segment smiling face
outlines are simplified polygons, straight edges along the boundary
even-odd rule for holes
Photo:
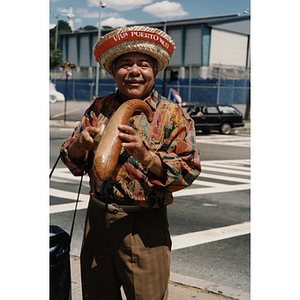
[[[154,85],[154,81],[158,72],[156,68],[154,68],[154,63],[151,57],[147,55],[140,53],[129,53],[123,55],[118,58],[112,68],[112,73],[115,81],[118,86],[120,95],[125,101],[131,99],[143,99],[147,97],[151,91]]]

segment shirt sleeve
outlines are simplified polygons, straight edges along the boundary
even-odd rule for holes
[[[149,183],[154,185],[166,188],[171,193],[190,186],[194,180],[198,177],[201,171],[200,156],[196,141],[196,137],[193,119],[183,110],[178,106],[174,105],[170,120],[165,131],[164,139],[161,147],[157,149],[156,153],[167,167],[166,179],[164,182],[153,174],[149,171]]]
[[[86,169],[89,156],[89,151],[86,151],[86,152],[82,159],[79,163],[74,163],[69,157],[68,149],[70,145],[77,137],[86,127],[95,126],[96,126],[97,122],[97,119],[93,111],[94,102],[86,111],[80,123],[77,125],[72,134],[67,141],[63,143],[60,150],[61,156],[61,158],[63,162],[66,166],[72,173],[75,176],[80,176],[82,175],[84,171],[86,172],[90,171]]]

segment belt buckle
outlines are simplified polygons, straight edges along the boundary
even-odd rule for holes
[[[113,205],[114,210],[112,212],[113,214],[117,214],[119,211],[119,206],[115,203],[111,203],[112,207]]]

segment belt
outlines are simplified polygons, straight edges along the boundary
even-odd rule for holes
[[[90,197],[90,198],[97,206],[106,211],[113,214],[117,214],[119,212],[124,212],[129,213],[134,212],[145,211],[149,209],[145,208],[144,208],[138,205],[119,205],[115,203],[108,203],[104,202],[93,196]]]

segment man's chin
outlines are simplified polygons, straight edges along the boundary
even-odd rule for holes
[[[144,99],[149,95],[152,90],[153,86],[152,88],[145,87],[147,86],[142,85],[142,86],[137,87],[129,86],[125,86],[127,87],[120,90],[119,88],[119,92],[122,97],[124,100],[135,99]]]
[[[142,92],[138,90],[134,89],[129,89],[131,90],[128,90],[123,94],[124,98],[129,99],[143,99],[144,91]]]

